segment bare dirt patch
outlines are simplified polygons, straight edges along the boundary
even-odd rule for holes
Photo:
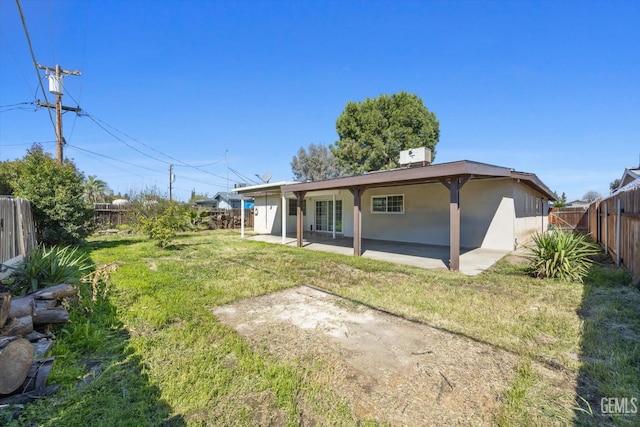
[[[289,360],[316,360],[325,368],[317,375],[319,380],[351,403],[357,416],[397,425],[493,425],[501,404],[501,398],[515,376],[518,359],[515,355],[478,342],[375,310],[309,287],[302,286],[212,309],[220,321],[233,327],[255,348]]]

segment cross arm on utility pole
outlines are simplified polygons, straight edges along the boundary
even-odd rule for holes
[[[79,76],[82,74],[79,70],[71,71],[65,70],[61,68],[57,67],[49,67],[38,64],[37,63],[37,68],[52,72],[58,72],[64,74]]]
[[[48,67],[36,63],[37,68],[42,69],[55,74],[50,74],[49,89],[51,93],[56,95],[56,104],[52,105],[48,103],[43,103],[37,102],[38,105],[48,108],[55,108],[56,112],[56,137],[57,141],[56,148],[56,156],[59,164],[63,164],[63,151],[64,139],[62,131],[62,111],[73,111],[77,113],[81,110],[79,108],[67,107],[62,107],[62,101],[63,89],[62,82],[63,74],[78,76],[80,75],[80,71],[73,71],[63,70],[59,64],[54,67]]]
[[[62,111],[71,111],[76,113],[80,113],[82,111],[80,107],[75,107],[61,106]],[[40,102],[42,101],[36,100],[36,105],[47,108],[51,108],[53,109],[57,108],[55,104]]]

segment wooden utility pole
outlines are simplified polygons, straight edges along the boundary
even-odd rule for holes
[[[56,104],[54,105],[47,103],[37,102],[37,105],[48,108],[55,108],[56,112],[56,138],[57,142],[56,151],[57,160],[59,164],[63,164],[63,146],[65,142],[62,130],[62,111],[72,111],[78,113],[82,110],[79,107],[77,108],[62,106],[63,87],[62,82],[63,74],[80,76],[80,71],[71,71],[63,70],[60,65],[56,65],[55,68],[43,66],[37,63],[38,68],[51,72],[55,72],[55,80],[58,85],[54,87],[50,82],[49,89],[50,92],[56,95]]]
[[[172,172],[173,166],[173,164],[170,164],[169,171],[169,200],[171,203],[172,199],[172,185],[173,179],[174,177]]]

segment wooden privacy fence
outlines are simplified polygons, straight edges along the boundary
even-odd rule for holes
[[[122,225],[129,224],[130,220],[131,205],[125,204],[95,203],[94,208],[95,213],[93,220],[95,225],[102,229],[116,227]],[[241,209],[221,209],[215,208],[211,209],[203,208],[198,211],[205,211],[208,218],[207,220],[210,228],[239,228],[241,221]],[[245,227],[253,227],[253,220],[254,218],[252,209],[245,209]]]
[[[548,217],[549,225],[556,228],[567,229],[585,232],[585,233],[589,231],[589,211],[587,207],[571,207],[555,208],[556,207],[550,209]]]
[[[127,215],[130,210],[130,205],[124,204],[98,203],[94,203],[94,222],[99,228],[108,227],[114,227],[126,224],[128,224],[128,219]]]
[[[4,265],[0,270],[0,280],[10,274],[6,269],[5,265],[13,266],[23,261],[37,245],[35,229],[29,201],[20,198],[16,198],[9,196],[0,196],[0,263]]]
[[[640,185],[618,193],[606,199],[597,201],[591,204],[589,209],[590,214],[589,231],[590,236],[599,243],[618,265],[625,267],[630,273],[636,277],[640,276]]]

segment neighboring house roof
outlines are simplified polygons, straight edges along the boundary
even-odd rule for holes
[[[212,199],[202,199],[200,200],[196,200],[194,203],[194,204],[199,205],[214,205],[218,202],[216,200]]]
[[[573,200],[575,201],[568,202],[564,205],[567,207],[583,207],[588,206],[592,203],[591,202],[584,200]]]
[[[623,192],[640,187],[640,179],[636,179],[636,180],[630,182],[625,185],[622,185],[615,191],[609,196],[604,199],[607,199],[619,194],[619,193]]]
[[[640,168],[626,168],[624,173],[620,181],[620,183],[619,187],[623,187],[628,184],[640,179]]]
[[[236,193],[232,192],[219,192],[212,198],[216,200],[224,199],[230,201],[240,201],[241,197]]]
[[[384,187],[432,182],[438,182],[457,177],[472,179],[482,179],[506,177],[515,179],[536,190],[552,201],[557,200],[554,194],[534,173],[520,172],[509,168],[471,161],[464,160],[454,162],[428,165],[423,167],[405,168],[383,171],[371,172],[359,175],[302,183],[293,183],[282,185],[282,191],[290,192],[299,191],[313,191],[356,187],[360,186],[369,187]]]
[[[614,191],[607,197],[604,199],[607,199],[621,192],[626,191],[630,189],[635,188],[640,186],[640,168],[625,168],[625,170],[620,181],[618,188]]]

